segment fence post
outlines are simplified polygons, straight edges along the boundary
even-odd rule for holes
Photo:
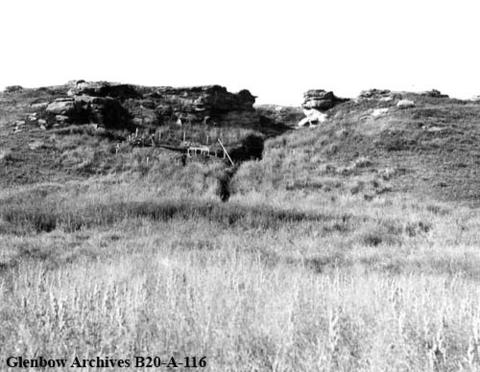
[[[234,162],[233,161],[229,155],[222,142],[219,137],[218,140],[218,141],[224,152],[224,156],[225,154],[233,167],[234,166]]]

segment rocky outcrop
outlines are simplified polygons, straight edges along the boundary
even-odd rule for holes
[[[358,97],[358,99],[362,100],[380,100],[391,99],[392,93],[390,90],[382,89],[369,89],[371,90],[366,90],[362,91]]]
[[[110,97],[96,97],[84,95],[71,97],[59,98],[47,106],[45,110],[47,124],[50,125],[60,124],[58,125],[75,124],[96,123],[108,128],[120,128],[129,127],[131,122],[131,117],[128,112],[117,100]]]
[[[343,102],[346,100],[336,97],[333,92],[329,91],[321,90],[309,90],[304,93],[304,101],[302,105],[303,108],[308,110],[313,109],[320,111],[326,111],[332,108],[339,103]]]
[[[144,96],[148,101],[148,105],[155,107],[155,111],[160,121],[163,122],[174,120],[189,123],[202,123],[214,119],[231,112],[254,112],[253,105],[255,101],[255,97],[245,90],[235,94],[229,92],[223,87],[216,85],[211,86],[206,86],[186,88],[160,87],[149,93]]]
[[[58,98],[49,104],[45,109],[49,124],[78,123],[95,123],[108,127],[126,127],[130,125],[148,127],[175,123],[180,125],[185,124],[214,124],[221,125],[225,122],[239,124],[254,124],[260,121],[259,116],[253,107],[256,98],[247,90],[243,90],[235,94],[228,92],[226,88],[216,85],[183,88],[165,87],[144,87],[125,84],[117,84],[105,82],[87,82],[81,80],[68,83],[69,88],[66,96]],[[57,120],[60,115],[62,120]]]
[[[320,90],[309,90],[304,93],[304,101],[302,105],[305,116],[298,124],[298,126],[302,127],[308,124],[313,125],[321,123],[325,121],[327,117],[326,112],[338,104],[347,101],[347,99],[336,97],[333,92],[319,89]]]
[[[442,94],[439,90],[433,89],[432,90],[421,93],[421,95],[428,97],[435,98],[449,98],[449,96],[445,94]]]

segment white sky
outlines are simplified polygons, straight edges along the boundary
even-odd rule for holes
[[[235,91],[246,88],[256,95],[259,103],[300,104],[304,90],[315,88],[334,90],[340,96],[355,97],[362,89],[377,88],[418,91],[435,88],[456,97],[470,97],[480,93],[480,7],[477,0],[438,1],[424,0],[294,0],[290,1],[240,0],[0,0],[0,89],[8,85],[18,84],[29,87],[60,84],[73,79],[106,80],[149,85],[165,85],[182,86],[217,83]]]

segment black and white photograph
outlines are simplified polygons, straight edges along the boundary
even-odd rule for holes
[[[391,372],[480,371],[480,5],[479,1],[387,0],[0,0],[0,371]]]

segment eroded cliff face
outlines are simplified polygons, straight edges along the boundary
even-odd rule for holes
[[[44,117],[47,122],[47,127],[75,124],[93,123],[110,128],[152,127],[170,124],[185,125],[208,124],[221,126],[234,124],[244,126],[254,126],[260,123],[260,118],[253,106],[256,98],[247,90],[243,90],[237,93],[228,92],[226,88],[217,85],[179,88],[171,87],[149,87],[103,82],[94,82],[76,81],[66,85],[65,94],[49,102],[39,117]]]

